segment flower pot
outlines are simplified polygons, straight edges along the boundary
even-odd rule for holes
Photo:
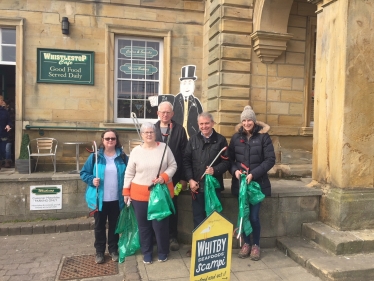
[[[15,167],[17,171],[21,174],[28,174],[29,172],[29,160],[27,159],[16,159],[15,162]],[[31,172],[33,172],[35,168],[36,161],[35,159],[31,159]]]

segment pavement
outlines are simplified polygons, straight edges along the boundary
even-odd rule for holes
[[[94,254],[94,236],[92,228],[92,218],[73,219],[52,221],[0,223],[0,281],[24,280],[55,281],[59,280],[62,265],[65,259],[69,257]],[[236,281],[253,280],[285,280],[294,281],[304,280],[308,281],[321,280],[313,275],[282,252],[276,248],[262,248],[260,261],[253,261],[249,259],[241,259],[237,257],[238,249],[232,249],[232,255],[230,280]],[[191,259],[184,254],[191,245],[181,245],[180,251],[170,252],[169,261],[162,263],[155,261],[149,265],[143,265],[141,252],[133,256],[126,258],[125,262],[118,265],[118,274],[109,276],[87,278],[83,279],[68,279],[72,280],[83,280],[92,281],[96,280],[127,281],[155,281],[162,280],[185,281],[189,280]],[[107,266],[103,264],[94,266]]]

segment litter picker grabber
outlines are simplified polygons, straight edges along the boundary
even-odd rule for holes
[[[207,168],[210,168],[221,154],[227,149],[227,146],[225,146],[225,147],[221,149],[214,159],[211,163]],[[191,194],[194,200],[195,198],[196,200],[195,194],[198,193],[197,191],[195,192],[191,190]],[[197,183],[198,185],[199,183],[203,178],[206,174],[206,170],[203,175],[202,175]]]
[[[236,238],[239,239],[239,245],[241,248],[241,239],[240,239],[242,231],[242,227],[243,217],[240,218],[239,228],[237,229],[235,229],[239,232],[238,233]],[[245,164],[241,163],[241,167],[245,170],[242,170],[242,174],[244,174],[248,175],[249,171],[249,169]],[[235,230],[233,231],[235,232]]]
[[[156,179],[160,176],[160,173],[162,165],[166,150],[167,150],[168,145],[170,138],[170,136],[172,132],[172,124],[171,122],[168,126],[169,128],[169,132],[170,133],[163,135],[167,137],[165,149],[164,149],[160,164],[160,166],[157,174]],[[149,191],[151,191],[155,185],[153,182],[148,188]]]
[[[93,145],[92,147],[95,159],[95,176],[97,179],[98,175],[98,158],[97,160],[98,155],[97,146],[95,141],[93,141]],[[96,208],[92,211],[89,213],[89,217],[93,217],[96,212],[98,212],[99,205],[98,190],[99,187],[97,185],[96,190]]]
[[[131,117],[133,121],[135,127],[139,137],[139,140],[142,141],[141,135],[140,132],[140,127],[141,127],[136,115],[134,112],[131,112]]]

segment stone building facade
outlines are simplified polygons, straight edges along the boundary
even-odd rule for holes
[[[99,140],[102,128],[119,128],[127,150],[127,141],[138,138],[130,116],[120,116],[120,96],[118,74],[119,58],[116,52],[121,39],[155,40],[160,46],[158,89],[150,94],[177,94],[179,90],[179,78],[182,65],[196,65],[196,85],[195,94],[202,102],[204,109],[214,114],[217,123],[216,129],[228,138],[234,133],[234,128],[245,105],[250,104],[257,114],[257,118],[271,125],[271,134],[277,151],[278,169],[290,174],[290,165],[301,165],[303,171],[311,171],[313,108],[312,94],[314,47],[316,20],[316,5],[305,0],[280,1],[277,8],[272,7],[266,8],[266,1],[242,0],[196,0],[192,1],[176,0],[152,0],[62,1],[54,0],[22,1],[3,1],[0,6],[0,28],[5,29],[16,29],[15,90],[13,94],[16,110],[16,132],[15,153],[17,158],[21,137],[27,127],[31,138],[38,137],[42,131],[45,136],[56,137],[60,143],[58,166],[74,161],[73,147],[62,146],[62,142]],[[94,85],[39,83],[37,77],[37,50],[42,48],[75,51],[94,51]],[[69,35],[62,34],[61,25],[64,16],[69,20]],[[153,116],[141,116],[137,119],[141,122],[144,118],[156,121]],[[277,36],[268,36],[277,32]]]
[[[124,143],[137,137],[130,115],[131,110],[139,110],[135,101],[129,108],[129,101],[142,100],[146,109],[146,99],[139,97],[141,90],[144,95],[178,94],[181,66],[196,65],[196,84],[195,95],[199,97],[205,109],[215,116],[217,130],[228,138],[234,133],[234,128],[245,105],[251,104],[257,114],[257,118],[271,125],[271,134],[278,156],[276,170],[294,175],[291,166],[311,167],[313,154],[313,179],[325,188],[321,203],[321,220],[339,229],[358,229],[373,226],[374,125],[372,84],[373,36],[372,27],[374,8],[371,1],[363,0],[116,0],[58,0],[20,1],[4,0],[0,4],[2,94],[15,101],[15,153],[17,158],[22,134],[27,131],[33,139],[41,134],[57,138],[59,142],[99,140],[103,128],[118,128]],[[39,83],[37,52],[40,48],[75,51],[94,52],[94,85]],[[151,50],[153,62],[149,69],[157,65],[157,75],[150,77],[127,79],[126,66],[128,58],[120,51],[131,45],[140,50]],[[59,145],[57,167],[75,159],[64,152],[69,148]],[[139,121],[146,119],[155,121],[155,112],[148,108],[149,112],[143,109]],[[69,22],[69,35],[63,34],[61,28],[65,17]],[[6,86],[7,78],[15,80]],[[130,61],[139,65],[141,59]],[[14,59],[4,59],[6,53]]]

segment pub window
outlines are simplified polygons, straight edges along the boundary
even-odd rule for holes
[[[124,123],[132,122],[131,117],[131,112],[134,112],[138,118],[144,121],[157,119],[157,107],[152,107],[148,99],[151,96],[162,94],[163,68],[163,41],[155,39],[128,37],[116,37],[115,44],[115,81],[114,118],[115,122]]]
[[[16,29],[0,28],[0,41],[1,45],[0,52],[0,64],[2,64],[15,65],[16,59]]]

